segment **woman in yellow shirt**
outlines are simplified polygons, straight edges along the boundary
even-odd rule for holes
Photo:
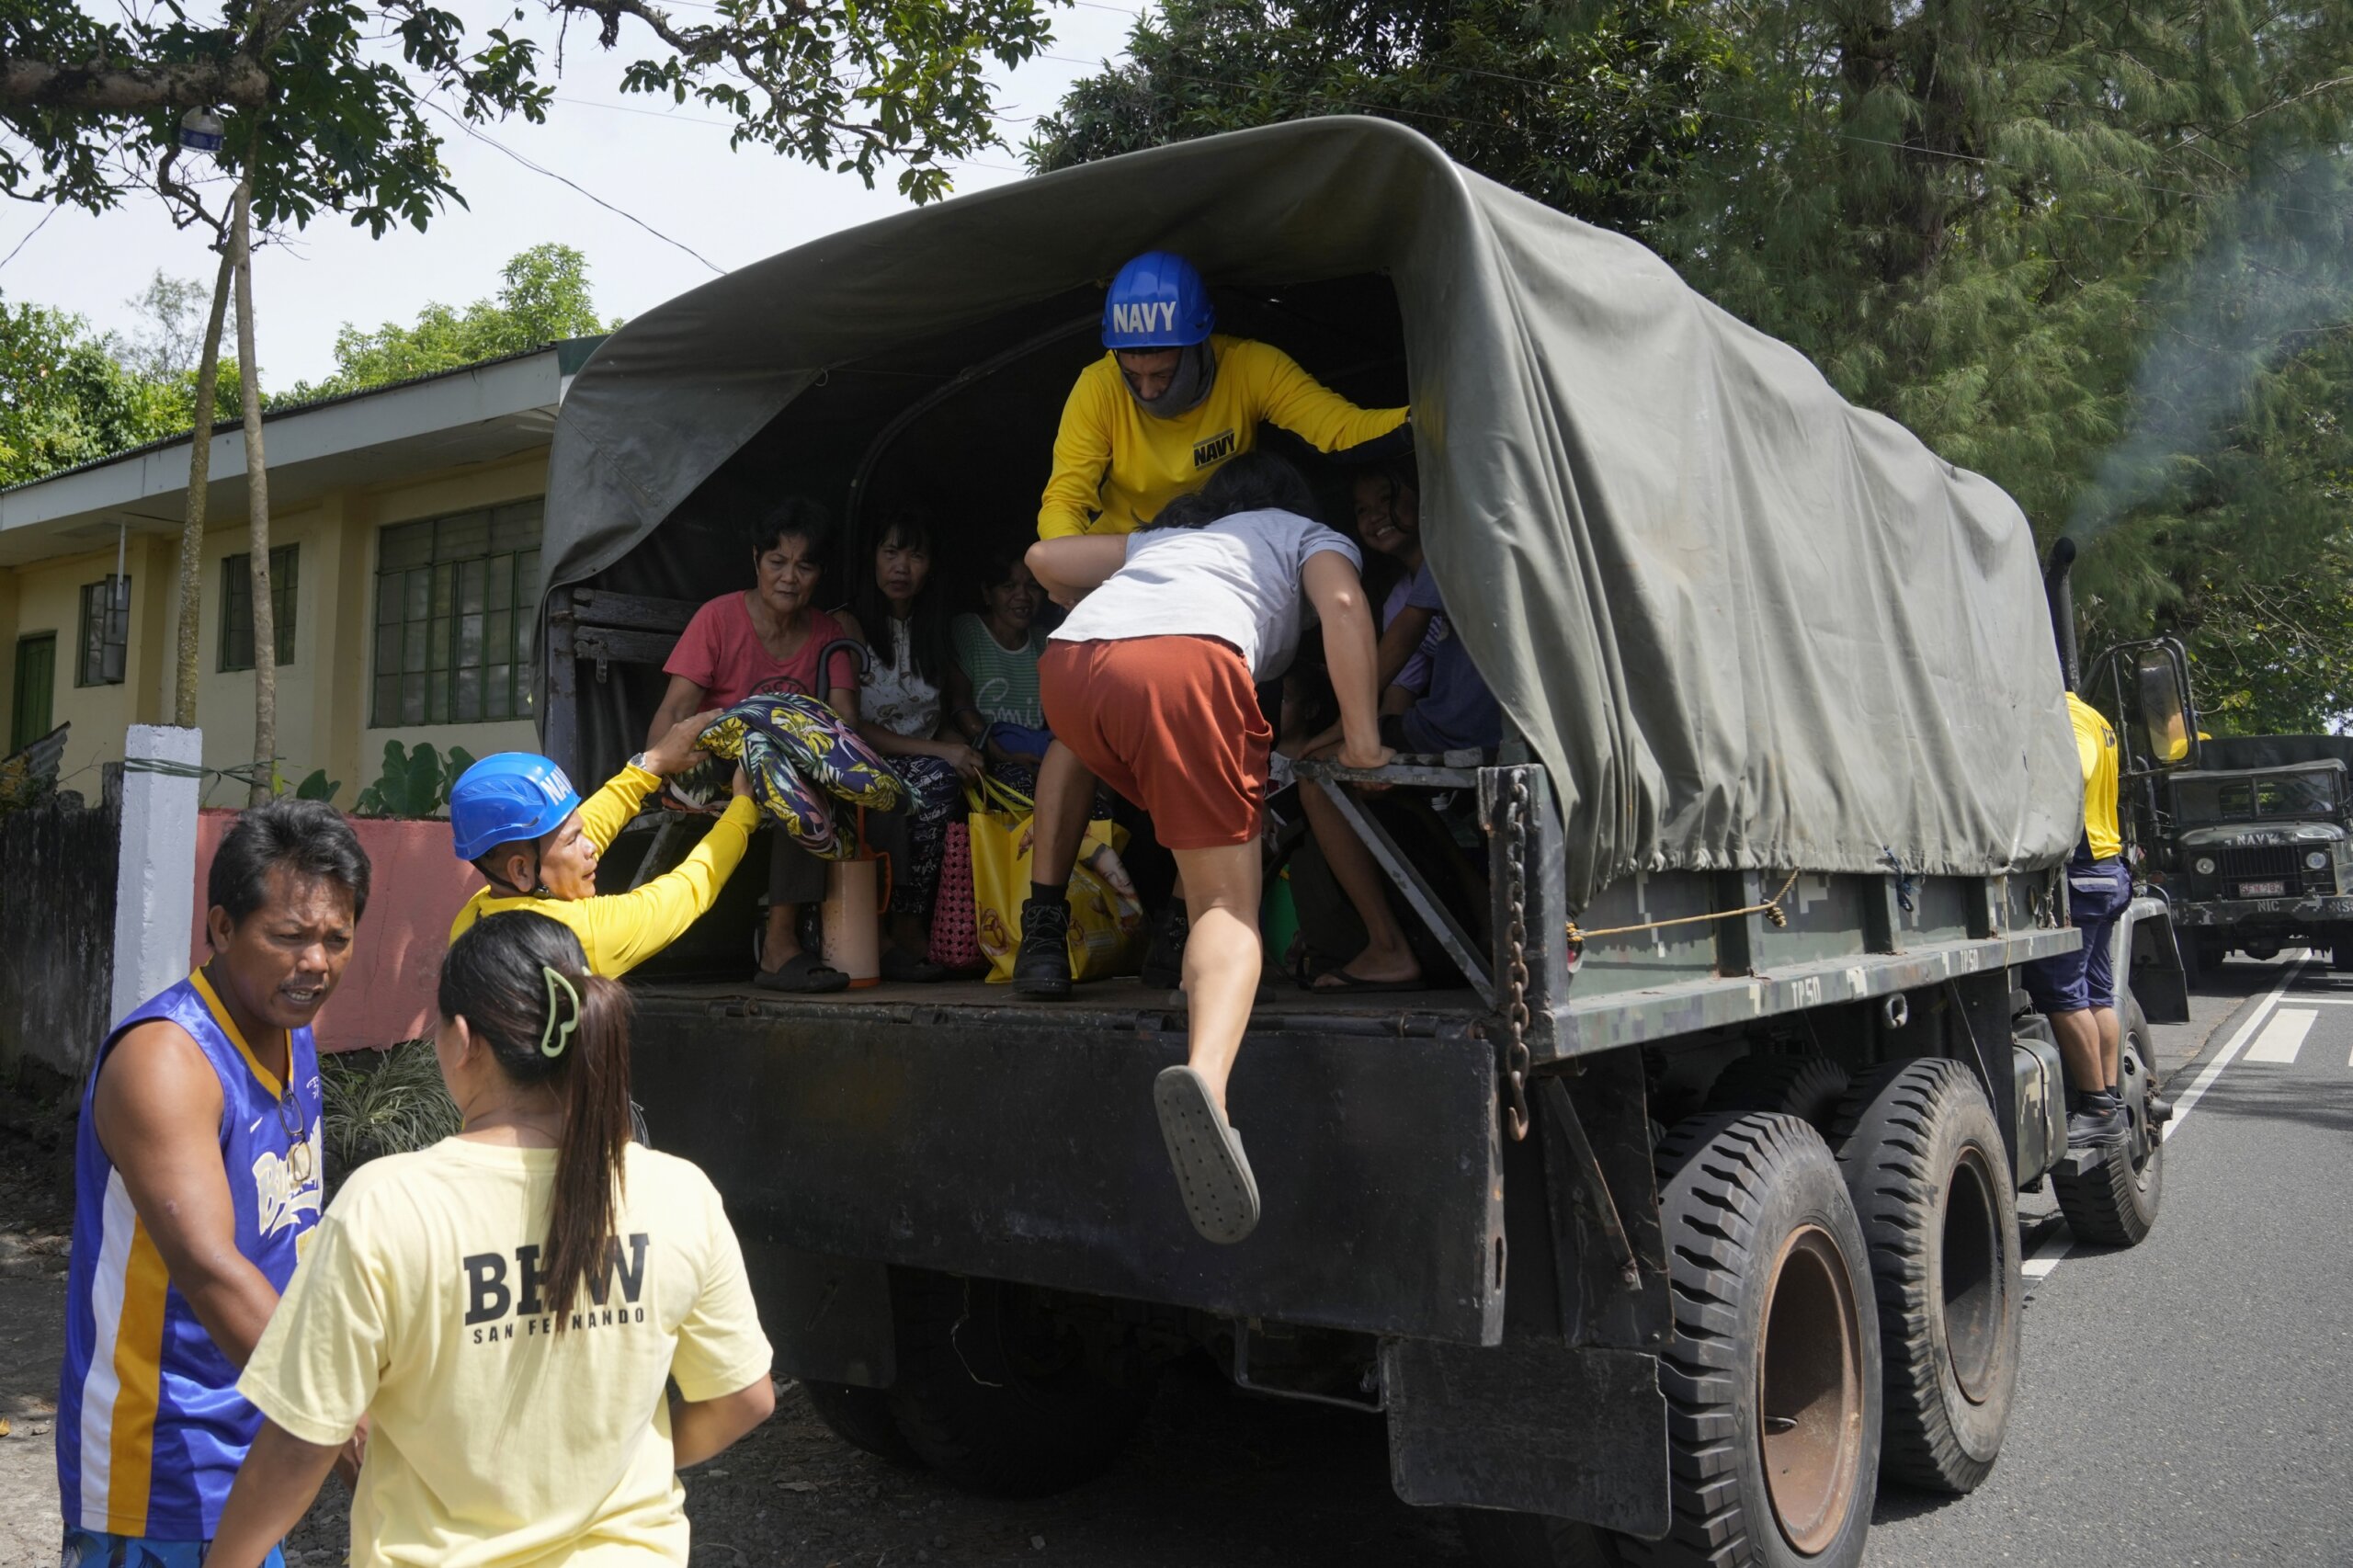
[[[450,948],[439,983],[436,1056],[466,1130],[429,1150],[383,1157],[355,1171],[328,1210],[238,1384],[267,1419],[222,1510],[210,1568],[255,1568],[304,1513],[339,1449],[366,1415],[370,1437],[351,1506],[350,1563],[511,1568],[579,1561],[685,1563],[689,1536],[676,1470],[711,1459],[772,1413],[771,1350],[759,1327],[738,1244],[712,1186],[697,1167],[629,1141],[627,991],[589,972],[578,939],[552,919],[517,911],[482,920]]]

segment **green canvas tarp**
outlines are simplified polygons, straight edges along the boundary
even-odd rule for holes
[[[1395,290],[1421,463],[1426,546],[1452,619],[1561,801],[1572,901],[1631,870],[1722,868],[1985,874],[2052,864],[2080,833],[2080,786],[2030,532],[2016,503],[1987,480],[1948,464],[1896,423],[1846,403],[1803,357],[1712,307],[1643,245],[1568,218],[1454,165],[1427,139],[1383,120],[1334,117],[1174,145],[1019,182],[817,239],[680,295],[614,334],[573,382],[556,426],[543,557],[549,587],[631,585],[617,565],[660,556],[665,522],[742,449],[796,417],[795,400],[877,355],[978,329],[1100,285],[1129,255],[1157,246],[1188,254],[1217,286],[1237,290],[1384,274]],[[642,713],[605,717],[606,734],[642,733]]]

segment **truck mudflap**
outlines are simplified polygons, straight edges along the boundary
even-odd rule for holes
[[[1574,1346],[1531,1337],[1484,1349],[1401,1340],[1383,1341],[1381,1365],[1388,1398],[1392,1484],[1403,1500],[1418,1506],[1472,1506],[1575,1519],[1641,1537],[1661,1538],[1670,1527],[1666,1402],[1658,1383],[1659,1358],[1646,1352],[1601,1346]]]
[[[1249,1034],[1231,1086],[1231,1104],[1264,1197],[1264,1218],[1252,1238],[1230,1248],[1202,1242],[1185,1216],[1152,1107],[1154,1075],[1185,1057],[1184,1015],[1163,1010],[1113,1017],[1085,1006],[942,1008],[663,996],[642,995],[633,1031],[640,1097],[657,1145],[699,1164],[722,1189],[746,1244],[827,1258],[844,1290],[863,1288],[838,1259],[887,1263],[1233,1315],[1477,1346],[1502,1338],[1505,1239],[1495,1049],[1463,1017],[1409,1035],[1396,1020],[1290,1017]],[[837,1333],[838,1295],[804,1280],[789,1322],[770,1322],[785,1365],[804,1365],[794,1344],[805,1318],[816,1341]],[[830,1352],[835,1381],[883,1381],[872,1354]]]
[[[2143,893],[2132,900],[2111,936],[2113,972],[2128,986],[2130,996],[2141,1005],[2144,1017],[2151,1022],[2185,1023],[2190,1021],[2187,975],[2174,934],[2177,913],[2165,897]]]

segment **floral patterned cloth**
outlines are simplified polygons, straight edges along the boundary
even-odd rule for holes
[[[855,836],[841,832],[827,795],[875,812],[895,811],[908,798],[909,789],[902,778],[826,705],[812,697],[790,693],[753,697],[731,708],[701,733],[700,744],[717,756],[742,761],[750,780],[754,800],[763,812],[774,817],[793,841],[822,859],[844,859],[857,853]]]

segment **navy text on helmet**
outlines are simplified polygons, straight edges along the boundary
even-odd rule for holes
[[[1138,256],[1121,267],[1106,295],[1102,336],[1105,347],[1115,350],[1184,347],[1205,342],[1214,328],[1215,313],[1205,282],[1188,261],[1172,252],[1155,251]]]

